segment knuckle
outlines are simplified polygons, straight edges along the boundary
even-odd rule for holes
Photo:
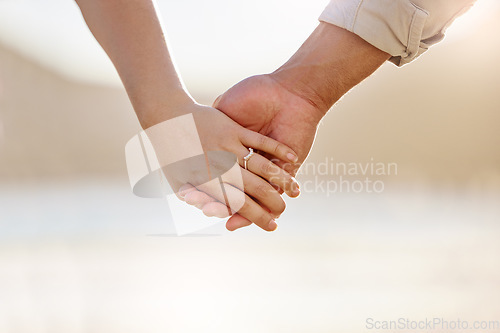
[[[267,226],[272,219],[272,217],[267,213],[261,213],[258,217],[256,221],[259,225],[263,227],[267,227]]]
[[[272,183],[278,185],[282,187],[285,186],[290,186],[292,179],[290,175],[278,168],[273,172],[271,173],[269,178],[268,180]]]
[[[290,184],[293,180],[292,181],[292,176],[287,172],[280,168],[277,170],[279,171],[275,176],[276,179],[278,179],[285,184]]]
[[[274,145],[273,151],[273,155],[278,156],[280,149],[282,146],[282,144],[276,143]]]
[[[270,191],[269,186],[264,184],[260,184],[258,185],[257,185],[254,192],[256,197],[263,198],[267,197]]]
[[[240,209],[238,211],[243,214],[248,213],[246,212],[250,211],[250,205],[248,201],[246,199],[245,201],[241,203]]]
[[[268,138],[267,137],[262,135],[261,137],[260,135],[259,142],[260,147],[266,147],[266,146],[268,142]]]
[[[271,174],[273,169],[273,165],[269,162],[264,162],[260,164],[260,169],[263,175],[267,175]]]

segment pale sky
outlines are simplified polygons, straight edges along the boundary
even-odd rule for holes
[[[254,74],[272,71],[292,55],[318,23],[317,18],[329,0],[259,0],[247,1],[219,0],[205,1],[199,0],[185,1],[161,0],[158,1],[172,53],[182,76],[188,87],[196,90],[225,89],[245,77]],[[110,62],[88,30],[74,1],[70,0],[1,0],[0,5],[0,42],[7,46],[71,79],[93,83],[119,85],[119,80]],[[476,22],[488,15],[499,15],[499,0],[479,0],[475,8],[452,27],[448,35],[448,42],[460,38],[463,34],[478,33],[473,29]]]

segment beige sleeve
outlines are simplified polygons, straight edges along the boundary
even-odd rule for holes
[[[374,46],[392,55],[391,61],[400,66],[410,62],[422,54],[432,45],[442,40],[449,25],[459,16],[467,11],[473,5],[476,0],[331,0],[319,18],[321,21],[339,26],[356,34]]]

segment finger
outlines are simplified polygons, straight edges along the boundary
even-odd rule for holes
[[[180,200],[184,200],[186,195],[191,192],[194,191],[196,191],[196,188],[190,184],[185,184],[181,186],[178,191],[178,197],[182,199]]]
[[[206,216],[211,217],[225,218],[231,216],[228,211],[228,209],[225,204],[221,203],[211,196],[199,190],[195,187],[190,184],[185,184],[179,188],[178,197],[190,205],[194,206],[202,211]]]
[[[284,170],[294,177],[296,176],[300,168],[301,164],[299,163],[291,164],[287,162],[282,162],[284,161],[273,159],[275,160],[272,160],[276,165]],[[268,157],[272,158],[271,156]]]
[[[278,190],[270,184],[251,172],[241,169],[243,181],[243,189],[235,185],[236,184],[227,183],[241,191],[245,191],[248,196],[252,197],[257,204],[266,211],[270,212],[273,217],[278,217],[282,214],[286,207],[286,205]],[[199,209],[202,204],[202,209],[206,216],[226,217],[230,215],[226,206],[223,202],[215,200],[214,198],[207,194],[194,191],[186,195],[186,201],[197,206]]]
[[[254,153],[247,161],[247,167],[249,171],[261,177],[271,184],[273,185],[277,185],[280,189],[284,190],[287,195],[291,197],[297,197],[300,193],[299,185],[297,181],[287,172],[263,156],[259,154]]]
[[[216,199],[201,191],[198,191],[195,187],[184,198],[187,203],[201,210],[206,216],[211,217],[225,218],[231,216],[228,211],[226,205],[216,200]]]
[[[212,202],[207,203],[202,207],[202,211],[206,216],[210,217],[225,218],[232,216],[231,215],[226,205],[222,203],[217,201]]]
[[[234,215],[230,217],[226,223],[226,229],[230,231],[234,231],[241,228],[248,226],[252,224],[252,222],[242,216],[238,214],[234,214]]]
[[[226,183],[238,189],[254,199],[257,203],[257,205],[261,206],[277,218],[282,214],[286,207],[286,205],[279,191],[269,183],[257,175],[248,170],[239,167],[240,173],[241,171],[242,182],[233,182],[232,179],[222,180]],[[243,203],[243,201],[237,201],[233,200],[234,203],[230,205],[231,209],[236,212]],[[237,203],[240,206],[236,206]]]
[[[273,231],[278,227],[273,217],[270,212],[269,212],[258,204],[248,195],[244,194],[244,201],[241,205],[241,207],[238,211],[239,215],[254,223],[258,226],[264,230],[269,231]],[[241,190],[229,184],[224,184],[225,190],[229,198],[230,197],[237,197],[241,194]]]
[[[267,210],[275,217],[279,217],[285,209],[286,205],[278,190],[261,178],[251,172],[241,168],[243,184],[242,188],[232,183],[226,182],[241,191],[245,191],[250,197],[254,198],[257,204],[262,206],[261,208]],[[186,202],[203,210],[204,214],[208,216],[227,217],[231,215],[228,211],[226,204],[220,199],[215,199],[212,192],[206,193],[195,190],[188,193],[185,198]],[[208,191],[211,189],[201,186],[198,188],[204,191]],[[232,198],[225,198],[230,202]],[[231,208],[235,209],[235,205]],[[229,197],[228,193],[225,194]]]
[[[298,160],[297,154],[293,150],[287,146],[275,140],[261,134],[249,130],[245,130],[240,136],[240,140],[245,146],[268,153],[281,160],[290,163],[296,163]]]
[[[223,204],[217,201],[203,192],[199,191],[195,188],[189,184],[189,193],[186,197],[186,202],[199,208],[202,206],[202,210],[205,215],[210,217],[214,217],[223,218],[230,217],[226,223],[227,230],[232,231],[254,224],[244,217],[238,214],[237,213],[231,216],[228,214],[227,207]]]
[[[247,170],[242,169],[242,173],[244,186],[244,192],[249,196],[255,199],[255,200],[259,206],[263,206],[263,208],[268,210],[274,217],[278,217],[282,214],[286,207],[286,205],[282,197],[278,191],[271,185],[267,182],[258,176]]]
[[[284,201],[279,192],[269,183],[257,175],[243,168],[236,164],[233,173],[227,173],[228,177],[223,176],[222,179],[224,183],[230,184],[234,187],[245,193],[249,196],[256,199],[276,217],[280,216],[286,206]],[[244,201],[242,197],[239,197],[240,200],[233,200],[229,205],[232,210],[236,212],[243,203]],[[226,202],[211,194],[213,192],[207,192],[203,190],[205,192],[216,198],[221,202]],[[239,177],[239,182],[236,176],[236,172]],[[243,154],[247,151],[243,148]]]
[[[217,200],[203,192],[199,191],[195,189],[195,190],[191,191],[185,195],[184,199],[187,204],[197,207],[198,209],[202,209],[206,204],[216,201]]]
[[[210,199],[203,199],[203,197],[198,195],[197,190],[191,190],[186,197],[193,196],[198,201],[217,199],[206,203],[202,209],[204,214],[208,216],[226,217],[230,215],[227,207],[223,202],[233,203],[230,206],[239,208],[238,213],[239,217],[230,218],[228,230],[235,230],[253,222],[266,231],[273,231],[278,227],[274,220],[274,216],[279,216],[286,207],[281,197],[271,185],[247,170],[241,169],[245,188],[250,195],[255,196],[257,200],[267,203],[264,208],[248,195],[242,192],[244,190],[227,183],[222,184],[226,197],[220,197],[220,192],[214,190],[209,184],[204,184],[197,187],[200,191]],[[266,207],[270,206],[271,213]],[[259,186],[268,186],[263,188]],[[243,198],[243,203],[240,199]]]
[[[246,170],[242,169],[239,165],[235,165],[233,174],[227,173],[222,177],[222,183],[217,179],[208,182],[197,186],[197,189],[202,191],[222,203],[231,208],[230,214],[239,213],[240,215],[256,224],[263,229],[269,231],[275,230],[277,226],[274,217],[280,214],[284,210],[285,205],[281,197],[271,185],[258,176]],[[261,206],[254,200],[265,202],[265,206]],[[244,191],[249,192],[248,196]],[[272,213],[267,210],[269,207]],[[256,200],[250,196],[255,196]]]
[[[196,190],[202,193],[206,196],[196,194],[193,200],[194,205],[201,201],[209,207],[202,207],[203,213],[208,216],[212,216],[225,217],[233,215],[243,204],[245,200],[245,196],[243,192],[232,192],[230,197],[226,191],[225,187],[229,186],[230,183],[239,183],[231,177],[227,177],[226,182],[220,180],[220,178],[214,179],[206,183],[198,185]],[[237,164],[236,166],[240,175],[240,179],[242,178],[240,168]],[[221,209],[226,209],[224,214]]]

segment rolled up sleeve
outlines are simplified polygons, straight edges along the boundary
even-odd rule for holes
[[[333,24],[356,34],[374,46],[390,54],[392,62],[399,66],[409,63],[425,52],[430,47],[443,39],[447,28],[456,18],[464,13],[473,5],[476,0],[331,0],[319,18],[323,22]]]

